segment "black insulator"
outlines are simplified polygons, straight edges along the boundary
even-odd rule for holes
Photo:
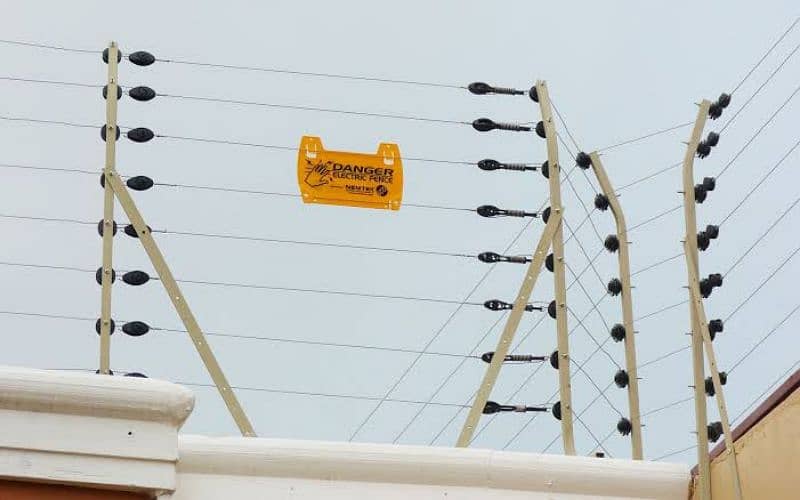
[[[612,278],[607,285],[607,290],[610,295],[615,296],[619,295],[622,291],[622,282],[617,278]]]
[[[720,421],[716,421],[711,423],[707,425],[708,440],[711,442],[715,442],[721,437],[723,433],[723,429],[722,425]]]
[[[704,384],[705,388],[705,392],[709,397],[713,397],[716,393],[715,387],[713,383],[713,378],[710,376],[705,378]],[[720,382],[722,386],[726,385],[727,381],[727,372],[719,372]]]
[[[501,168],[501,163],[495,160],[491,159],[485,159],[478,162],[477,165],[481,170],[491,171],[496,170]]]
[[[481,205],[475,211],[480,215],[484,217],[506,216],[513,217],[535,217],[538,215],[534,212],[528,212],[521,210],[501,209],[492,205]]]
[[[480,261],[487,263],[505,262],[514,263],[520,263],[522,264],[530,262],[530,258],[523,256],[507,256],[498,254],[494,252],[483,252],[477,256]]]
[[[131,224],[125,226],[123,230],[124,233],[129,236],[134,238],[138,238],[138,235],[135,228],[132,224]],[[148,232],[152,232],[151,228],[147,225],[147,230]]]
[[[492,360],[494,355],[494,354],[493,350],[492,352],[487,352],[481,355],[482,362],[483,361],[487,363],[491,363]]]
[[[134,142],[141,143],[147,142],[154,138],[154,133],[150,129],[142,127],[138,127],[140,128],[135,128],[128,131],[127,134],[128,139]]]
[[[154,63],[156,59],[151,53],[144,51],[138,51],[131,53],[128,57],[129,61],[134,64],[140,66],[148,66]]]
[[[695,203],[702,204],[705,200],[707,196],[707,191],[702,184],[696,184],[694,187],[694,193]]]
[[[731,95],[730,95],[726,93],[722,93],[716,102],[718,104],[723,108],[727,108],[731,101]]]
[[[150,331],[150,327],[146,323],[139,321],[134,321],[126,323],[122,326],[122,331],[126,334],[130,336],[137,337],[142,336],[146,334]]]
[[[579,167],[585,170],[589,168],[592,164],[591,157],[584,152],[579,152],[576,157],[576,162]]]
[[[542,221],[546,224],[548,221],[550,217],[551,211],[551,207],[547,206],[544,210],[541,215]]]
[[[712,287],[721,287],[723,284],[723,277],[721,274],[717,273],[712,273],[714,274],[709,274],[708,279],[708,280]]]
[[[529,126],[517,124],[499,122],[495,122],[488,118],[480,118],[473,121],[472,125],[474,129],[481,132],[485,132],[497,129],[498,130],[517,131],[526,132],[532,130]]]
[[[505,356],[503,360],[505,362],[524,362],[543,361],[547,358],[544,356],[536,356],[529,354],[511,354]],[[495,352],[491,351],[483,354],[481,357],[482,360],[487,363],[491,363],[494,357]]]
[[[719,226],[715,225],[707,225],[706,228],[705,232],[707,236],[711,239],[717,239],[719,235]]]
[[[561,420],[562,416],[561,411],[561,405],[560,400],[553,405],[551,409],[551,413],[556,420]]]
[[[98,223],[97,229],[100,236],[104,236],[104,220],[100,220]],[[118,227],[116,222],[112,220],[112,235],[116,235]]]
[[[509,304],[499,300],[495,299],[491,299],[484,302],[484,307],[490,310],[495,311],[507,309],[508,308],[504,306],[510,305]]]
[[[101,334],[101,325],[102,321],[101,318],[98,318],[95,325],[95,329],[98,335]],[[109,319],[109,333],[110,335],[114,333],[115,329],[115,323],[113,319]]]
[[[698,157],[702,159],[707,157],[710,153],[711,151],[711,147],[704,141],[702,141],[698,144],[697,149],[697,153]]]
[[[716,179],[713,177],[704,177],[702,184],[706,191],[710,192],[715,190],[716,184]]]
[[[483,262],[488,263],[492,263],[499,262],[502,256],[494,252],[483,252],[478,255],[478,259]]]
[[[548,271],[553,272],[554,272],[554,255],[551,253],[546,256],[545,261],[545,267]]]
[[[537,167],[518,163],[503,163],[493,159],[485,159],[478,162],[477,165],[481,170],[490,171],[501,169],[519,171],[532,171],[537,170]]]
[[[626,436],[630,434],[632,430],[632,425],[629,419],[625,418],[626,417],[621,417],[618,422],[616,427],[618,431],[622,436]]]
[[[708,328],[712,341],[716,333],[720,333],[724,331],[724,323],[722,319],[711,319],[708,324]]]
[[[485,118],[481,118],[473,121],[472,125],[474,129],[483,132],[490,131],[495,128],[495,123],[491,119]]]
[[[700,292],[703,298],[707,298],[712,294],[713,288],[708,280],[709,279],[702,279],[699,283]]]
[[[483,411],[484,414],[492,414],[500,412],[520,412],[522,413],[532,411],[540,412],[547,411],[546,408],[540,407],[534,407],[523,405],[501,405],[492,401],[486,401]]]
[[[149,189],[153,187],[154,181],[150,178],[146,176],[135,176],[130,178],[126,181],[126,185],[131,189],[137,191],[144,191]]]
[[[720,137],[718,133],[711,131],[708,134],[706,140],[705,138],[705,143],[709,145],[711,147],[716,147],[718,144]]]
[[[610,331],[611,336],[614,341],[619,342],[625,339],[626,335],[626,331],[625,327],[621,324],[614,324]]]
[[[617,236],[612,234],[613,235],[608,235],[604,241],[604,247],[610,252],[615,252],[619,249],[620,245],[619,240]]]
[[[109,48],[105,48],[102,53],[102,60],[106,63],[108,63]],[[117,60],[118,64],[121,61],[122,55],[121,51],[118,48],[117,53]]]
[[[610,204],[608,197],[604,193],[600,193],[595,196],[594,203],[595,207],[599,210],[604,211],[609,208]]]
[[[476,95],[495,94],[517,95],[521,95],[526,92],[510,88],[499,87],[495,87],[483,82],[474,82],[469,84],[467,88],[471,93]]]
[[[708,114],[711,119],[714,120],[718,119],[721,115],[723,110],[722,106],[718,103],[715,102],[710,105]]]
[[[110,369],[107,375],[112,376],[114,375],[113,371],[111,370]],[[95,374],[100,374],[100,370],[99,369],[95,371]]]
[[[553,368],[557,370],[559,367],[559,354],[557,350],[556,350],[551,353],[551,354],[549,358],[550,363]]]
[[[698,233],[696,237],[699,250],[704,251],[708,248],[710,244],[710,240],[706,232],[703,231]]]
[[[150,276],[145,272],[137,270],[133,270],[135,271],[130,271],[124,274],[122,277],[123,282],[132,286],[139,286],[145,284],[150,280]]]
[[[145,86],[140,86],[132,88],[128,92],[130,97],[135,100],[144,102],[149,101],[155,98],[157,94],[152,88]]]
[[[101,128],[100,133],[102,141],[106,141],[107,133],[107,125],[102,125]],[[120,137],[121,133],[119,127],[114,127],[116,131],[116,139],[117,141]]]
[[[542,164],[540,168],[541,173],[544,177],[549,179],[549,161],[545,160]]]
[[[101,267],[97,269],[96,274],[96,282],[102,286],[102,282],[103,268]],[[114,283],[116,278],[116,274],[114,270],[112,268],[111,273],[111,282]]]
[[[542,138],[546,138],[546,132],[543,121],[539,121],[536,125],[535,127],[535,131],[538,136]]]
[[[547,310],[548,310],[548,314],[551,318],[555,319],[557,315],[557,308],[556,301],[554,300],[549,303]]]
[[[476,210],[478,214],[484,217],[492,217],[500,215],[501,210],[497,207],[490,205],[481,205]]]
[[[624,369],[620,369],[615,373],[614,377],[614,381],[615,385],[620,388],[624,388],[628,386],[629,382],[629,375]]]
[[[495,402],[491,401],[487,401],[485,404],[484,408],[482,411],[483,414],[492,414],[497,413],[501,411],[501,405]]]
[[[102,95],[104,99],[107,99],[108,91],[108,85],[105,85],[102,90]],[[119,100],[122,96],[122,90],[118,85],[116,86],[117,92],[117,99]]]
[[[142,378],[148,378],[145,374],[138,372],[129,372],[124,375],[125,377]]]
[[[538,93],[536,86],[532,86],[534,87],[531,87],[528,93],[529,96],[531,100],[538,103],[539,102]]]

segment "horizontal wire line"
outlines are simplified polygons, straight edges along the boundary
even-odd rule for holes
[[[55,45],[14,40],[2,39],[0,43],[9,45],[13,45],[46,49],[70,52],[76,53],[93,54],[99,56],[103,53],[99,50],[90,50],[73,48]]]
[[[696,448],[696,445],[690,445],[688,447],[670,452],[668,453],[652,459],[652,461],[658,461],[687,451],[692,450]]]
[[[645,412],[641,414],[641,417],[644,417],[652,415],[673,407],[686,402],[693,400],[694,398],[693,396],[681,399],[660,407]]]
[[[796,361],[771,384],[761,393],[747,406],[736,416],[735,416],[731,422],[732,423],[740,419],[752,406],[758,402],[774,387],[778,384],[782,382],[789,374],[793,372],[798,365],[800,365],[800,360]]]
[[[666,128],[662,129],[637,137],[619,142],[596,150],[598,152],[606,152],[610,150],[624,145],[628,145],[634,143],[653,137],[686,127],[695,123],[692,121],[679,124]]]
[[[735,87],[732,91],[732,94],[736,92],[763,62],[774,50],[778,45],[794,28],[800,21],[800,17],[797,17],[794,21],[773,44],[755,64]]]
[[[0,76],[0,80],[5,81],[28,83],[49,84],[49,85],[71,87],[91,88],[95,89],[102,88],[104,85],[76,82],[72,82],[53,80],[49,80],[28,78],[9,76]]]
[[[614,190],[618,192],[629,188],[640,183],[653,178],[661,174],[674,169],[682,165],[682,162],[677,162],[645,176],[637,179],[619,187]]]
[[[797,304],[794,308],[781,319],[778,323],[756,342],[753,346],[728,368],[727,373],[730,374],[756,350],[785,323],[800,309],[800,304]]]
[[[370,350],[406,354],[418,354],[422,351],[396,347],[328,342],[310,340],[227,333],[202,330],[206,336],[270,342],[318,346],[323,347]],[[14,316],[81,321],[96,322],[98,318],[80,317],[80,316],[34,312],[5,310],[0,309],[0,314]],[[449,353],[433,351],[426,351],[424,354],[436,357],[471,358],[480,359],[479,356],[472,356],[468,354]],[[189,333],[184,329],[148,325],[152,331],[157,331],[171,333]],[[117,321],[124,323],[121,319]]]

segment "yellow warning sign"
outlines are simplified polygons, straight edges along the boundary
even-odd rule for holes
[[[303,136],[299,147],[297,167],[298,182],[303,202],[359,207],[399,210],[402,201],[403,185],[402,162],[397,144],[380,143],[376,154],[335,151],[326,151],[319,137]]]

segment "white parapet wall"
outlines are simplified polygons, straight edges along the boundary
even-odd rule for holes
[[[381,500],[442,499],[472,500],[503,499],[686,499],[691,478],[688,465],[637,461],[507,452],[491,450],[250,438],[214,438],[178,435],[178,430],[193,408],[193,394],[183,387],[160,381],[0,367],[0,480],[29,481],[139,491],[166,500],[360,499]]]

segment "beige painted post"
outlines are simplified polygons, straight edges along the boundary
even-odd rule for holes
[[[139,239],[150,259],[173,305],[191,338],[208,372],[226,404],[230,413],[243,436],[254,437],[255,433],[235,394],[229,384],[217,361],[183,295],[140,212],[136,206],[127,189],[117,173],[113,170],[105,172],[106,185],[112,187],[117,198],[136,231]]]
[[[557,344],[559,355],[559,388],[562,418],[561,422],[564,453],[568,455],[575,455],[573,424],[573,413],[571,393],[569,344],[568,335],[563,232],[563,225],[560,221],[555,231],[552,244],[554,259],[554,283],[556,307]],[[561,198],[561,186],[560,182],[561,166],[558,160],[558,149],[557,136],[546,81],[537,81],[536,87],[541,114],[546,136],[549,178],[551,215],[563,212]]]
[[[458,447],[468,447],[471,441],[481,415],[493,388],[504,360],[509,350],[522,316],[538,277],[550,246],[556,229],[561,224],[561,213],[554,213],[550,218],[536,248],[517,296],[488,368],[477,392],[473,405],[463,426],[456,445]]]
[[[683,188],[686,231],[684,243],[684,252],[687,264],[690,311],[692,326],[692,345],[697,432],[699,476],[701,496],[704,500],[711,499],[707,426],[707,416],[703,354],[704,347],[715,391],[715,396],[724,433],[727,451],[731,456],[730,464],[734,490],[737,499],[741,499],[742,495],[737,462],[728,416],[715,356],[699,286],[699,259],[697,243],[696,206],[695,204],[693,162],[707,118],[710,105],[709,100],[703,100],[699,106],[698,113],[683,163]]]
[[[100,352],[99,369],[102,374],[110,374],[110,333],[113,264],[112,259],[113,248],[114,196],[112,188],[107,182],[104,187],[104,207],[102,245],[101,305],[100,342]],[[118,65],[117,58],[119,51],[116,43],[112,41],[108,48],[108,74],[106,104],[106,138],[104,175],[114,170],[115,166],[115,160],[117,125],[117,113]]]
[[[631,436],[632,458],[640,461],[643,457],[643,450],[639,401],[639,396],[634,326],[633,317],[629,251],[626,221],[617,197],[597,152],[590,153],[592,168],[603,192],[609,201],[609,205],[615,220],[619,245],[618,253],[619,273],[619,278],[622,284],[622,291],[621,298],[623,317],[623,323],[626,333],[624,341],[626,366],[626,370],[629,376],[628,391],[628,396],[630,419],[632,425]]]

